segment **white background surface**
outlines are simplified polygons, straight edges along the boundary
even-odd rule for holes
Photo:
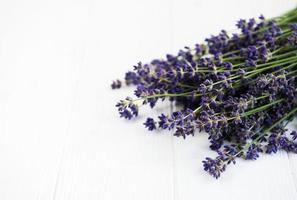
[[[150,110],[142,111],[139,118],[129,122],[119,118],[114,105],[120,99],[132,93],[132,89],[110,90],[110,81],[120,77],[138,61],[146,61],[163,56],[167,53],[175,53],[180,48],[200,42],[211,33],[215,34],[221,29],[233,30],[236,19],[257,16],[262,13],[267,17],[276,16],[297,5],[296,0],[170,0],[78,0],[74,1],[62,0],[40,1],[1,0],[0,6],[0,200],[22,199],[61,200],[69,199],[128,200],[193,200],[202,199],[297,200],[297,156],[283,152],[270,156],[263,156],[256,162],[239,160],[236,166],[230,167],[217,182],[203,171],[201,161],[206,156],[215,155],[208,148],[206,136],[202,134],[186,140],[176,138],[165,132],[154,134],[145,130],[142,124]],[[167,103],[152,113],[168,112],[170,107]]]

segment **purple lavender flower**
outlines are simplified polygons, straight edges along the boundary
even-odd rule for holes
[[[147,118],[146,122],[144,124],[146,128],[149,128],[147,129],[151,131],[155,129],[156,129],[156,123],[153,118]]]
[[[120,80],[116,80],[112,82],[111,87],[113,89],[117,89],[121,88],[121,84],[122,85]]]
[[[226,31],[224,30],[222,30],[219,35],[215,36],[212,35],[211,37],[206,39],[205,41],[206,41],[209,47],[209,52],[214,55],[225,51],[228,45],[229,36],[228,36]]]
[[[256,145],[252,144],[248,149],[248,151],[246,153],[246,159],[251,160],[255,160],[259,157],[259,153],[263,151]]]
[[[195,131],[206,132],[210,141],[210,148],[219,154],[215,159],[207,158],[203,161],[204,170],[217,179],[230,163],[235,163],[236,158],[242,158],[250,160],[256,160],[262,152],[270,154],[275,153],[280,149],[290,152],[297,153],[296,131],[286,134],[285,124],[291,121],[297,112],[297,64],[297,36],[297,9],[281,17],[272,20],[266,19],[261,15],[257,21],[253,18],[247,20],[241,19],[236,24],[240,32],[230,36],[223,30],[217,35],[212,35],[205,40],[205,44],[196,44],[194,48],[186,47],[182,49],[176,54],[169,54],[163,59],[155,59],[148,63],[144,64],[140,62],[133,67],[133,71],[126,72],[125,83],[136,87],[134,93],[137,99],[127,98],[116,105],[121,117],[128,119],[138,116],[138,104],[149,105],[152,109],[160,101],[167,99],[180,110],[168,115],[161,114],[156,122],[153,118],[148,117],[144,123],[145,127],[151,131],[158,128],[171,130],[175,136],[185,138],[190,135],[194,135]],[[120,88],[122,84],[119,79],[112,83],[112,89]]]
[[[131,119],[134,115],[136,117],[138,114],[138,107],[133,101],[130,97],[128,97],[124,100],[122,100],[116,104],[116,107],[118,107],[118,110],[121,118],[122,117],[127,119]]]
[[[293,130],[295,131],[293,131],[289,134],[291,135],[293,140],[296,140],[297,138],[297,131]]]
[[[208,157],[203,161],[202,160],[204,169],[206,171],[212,176],[217,179],[220,177],[221,173],[225,171],[226,167],[226,165],[222,159],[221,157],[217,157],[216,159],[212,159]]]

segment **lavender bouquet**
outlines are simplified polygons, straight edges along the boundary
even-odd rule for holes
[[[297,112],[297,22],[297,8],[281,16],[271,19],[265,19],[262,15],[257,19],[239,20],[236,25],[240,32],[231,35],[223,29],[218,35],[207,38],[203,44],[197,44],[192,48],[186,47],[175,55],[168,55],[163,59],[156,59],[147,64],[138,63],[133,70],[126,73],[124,84],[136,86],[135,98],[128,97],[118,102],[116,106],[121,117],[129,119],[138,115],[140,104],[148,105],[153,109],[157,102],[167,99],[175,103],[180,110],[171,114],[161,114],[157,119],[147,118],[144,124],[147,129],[151,131],[158,129],[174,130],[174,135],[185,138],[198,132],[206,132],[209,136],[210,148],[218,153],[216,158],[206,158],[203,162],[204,170],[217,179],[230,163],[234,163],[237,158],[256,160],[261,152],[271,154],[281,150],[297,153],[297,131],[288,132],[285,127],[287,123],[293,119]],[[113,89],[121,87],[123,81],[117,80],[111,84]]]

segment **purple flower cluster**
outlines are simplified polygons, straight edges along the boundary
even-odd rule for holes
[[[127,119],[131,119],[134,116],[138,116],[138,105],[133,102],[133,99],[132,99],[128,97],[124,100],[121,100],[120,102],[116,104],[116,107],[118,107],[118,110],[121,118],[122,117]]]
[[[156,59],[147,64],[139,63],[135,65],[133,71],[126,72],[125,79],[126,85],[134,85],[136,88],[134,92],[136,99],[128,98],[122,100],[116,105],[121,117],[129,119],[138,115],[138,105],[149,105],[152,109],[160,101],[167,99],[176,104],[179,110],[170,114],[162,114],[155,119],[148,117],[144,123],[145,127],[150,131],[157,129],[171,130],[175,136],[185,138],[198,132],[205,132],[209,135],[210,148],[219,154],[215,159],[207,157],[203,162],[204,170],[217,179],[230,163],[235,163],[235,159],[239,157],[250,160],[256,160],[263,153],[275,153],[279,150],[297,153],[297,132],[293,131],[289,134],[285,127],[288,121],[292,120],[297,111],[297,22],[297,8],[279,17],[267,21],[262,15],[257,19],[239,20],[236,25],[240,32],[231,36],[224,30],[217,35],[206,39],[204,44],[196,44],[194,48],[185,47],[175,55],[168,55],[163,59]],[[113,90],[122,86],[122,81],[117,80],[112,83]]]

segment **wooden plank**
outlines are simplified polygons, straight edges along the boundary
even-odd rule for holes
[[[49,4],[30,1],[24,2],[20,1],[8,2],[1,1],[0,6],[0,19],[1,30],[0,37],[0,105],[0,156],[1,160],[0,171],[0,199],[52,199],[55,186],[57,173],[65,135],[73,106],[78,72],[83,62],[84,42],[80,35],[84,30],[84,24],[87,20],[88,9],[83,3],[71,4],[64,2],[53,2]]]
[[[133,94],[133,90],[127,88],[119,91],[111,91],[110,86],[111,80],[122,77],[125,71],[137,63],[137,59],[144,61],[158,57],[171,49],[170,8],[170,2],[128,0],[128,1],[93,2],[91,6],[88,33],[86,64],[80,76],[79,81],[78,97],[66,142],[65,151],[62,161],[61,171],[58,178],[57,191],[54,199],[165,199],[173,199],[172,156],[171,137],[164,134],[150,133],[144,129],[143,124],[146,114],[151,113],[150,109],[142,109],[139,118],[131,121],[120,119],[114,104],[120,99],[125,98],[127,94]],[[170,105],[166,103],[159,109],[168,109]]]

